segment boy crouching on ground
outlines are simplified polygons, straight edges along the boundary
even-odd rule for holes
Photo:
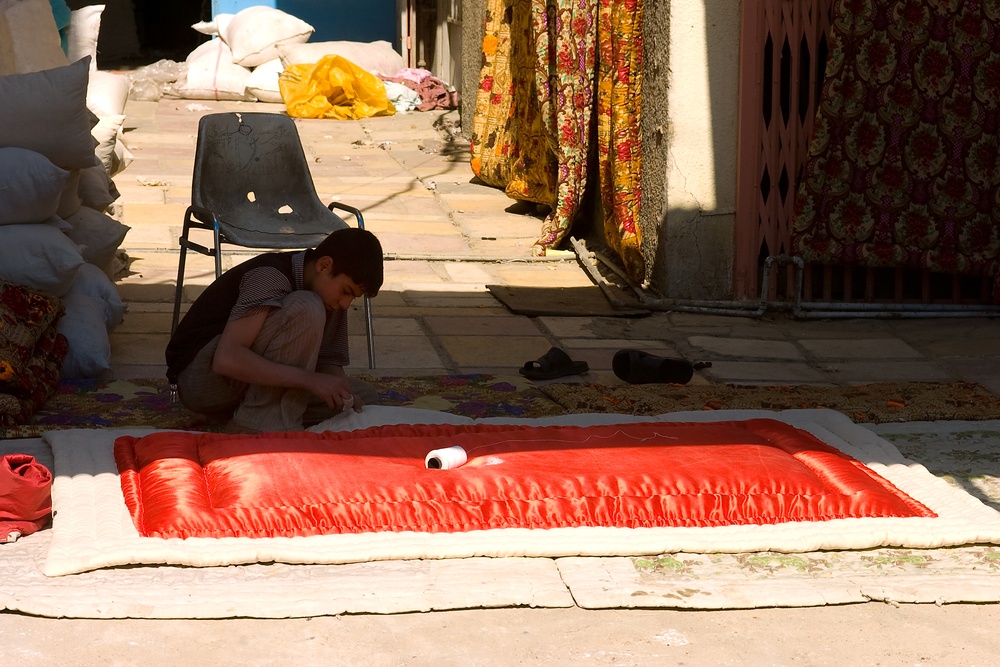
[[[363,229],[349,228],[333,232],[314,249],[294,252],[272,252],[259,255],[227,271],[206,288],[179,323],[166,348],[167,378],[177,388],[181,402],[190,410],[219,418],[230,417],[227,432],[245,433],[300,430],[349,408],[358,411],[378,398],[371,384],[348,377],[344,369],[349,364],[348,311],[353,300],[364,295],[374,298],[383,283],[383,253],[377,237]]]

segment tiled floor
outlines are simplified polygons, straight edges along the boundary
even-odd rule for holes
[[[486,290],[489,284],[529,287],[573,287],[597,289],[572,252],[560,252],[546,258],[532,258],[529,251],[542,226],[534,206],[512,201],[500,190],[478,183],[469,168],[467,144],[447,130],[459,122],[457,111],[418,113],[357,121],[299,120],[298,127],[320,197],[357,206],[386,250],[386,282],[374,302],[377,372],[385,374],[429,374],[471,372],[514,374],[525,361],[537,358],[555,344],[591,365],[588,381],[615,382],[610,362],[616,350],[631,346],[661,355],[714,362],[692,382],[847,384],[885,380],[972,380],[1000,393],[1000,321],[994,318],[797,320],[780,313],[758,318],[676,312],[652,312],[648,317],[525,317],[513,314]],[[114,375],[121,378],[163,376],[163,348],[168,338],[177,263],[176,240],[188,200],[198,119],[211,111],[281,111],[273,105],[162,100],[158,102],[128,102],[125,137],[136,159],[114,180],[122,195],[123,221],[132,227],[123,246],[133,263],[117,284],[130,309],[125,321],[112,334]],[[191,299],[213,276],[212,260],[190,253],[184,293]],[[354,370],[368,370],[368,360],[359,310],[351,339]],[[225,256],[225,267],[249,255],[235,250]]]

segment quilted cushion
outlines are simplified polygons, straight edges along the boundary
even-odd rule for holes
[[[99,118],[124,114],[131,85],[130,79],[126,75],[100,70],[95,71],[91,70],[89,78],[87,101],[87,107]]]
[[[72,226],[66,233],[70,240],[79,246],[81,255],[85,261],[95,265],[107,272],[118,250],[130,228],[106,214],[84,206],[65,220]]]
[[[122,323],[127,308],[120,296],[116,287],[104,270],[90,263],[85,263],[79,267],[75,280],[67,295],[81,294],[90,298],[99,305],[101,311],[104,324],[109,331]]]
[[[67,338],[68,350],[61,369],[61,377],[78,379],[83,378],[98,378],[111,369],[111,345],[103,308],[97,301],[86,294],[72,291],[63,296],[66,316],[59,321],[58,331]]]
[[[126,168],[133,158],[132,154],[125,145],[122,127],[126,118],[124,114],[99,117],[98,123],[92,130],[92,134],[97,144],[95,152],[110,177],[114,177]]]
[[[377,532],[458,532],[510,528],[718,526],[759,525],[853,517],[917,517],[935,514],[867,467],[807,433],[772,419],[709,423],[641,423],[591,426],[451,425],[393,425],[346,432],[267,433],[249,436],[164,432],[141,437],[121,436],[114,446],[125,501],[140,534],[156,537],[264,537]],[[466,464],[454,470],[429,469],[426,453],[458,444],[469,454]]]
[[[103,212],[121,196],[102,164],[79,171],[80,177],[78,192],[82,205],[95,210]]]
[[[66,31],[67,54],[72,62],[89,55],[92,59],[91,64],[92,71],[97,71],[97,51],[102,15],[106,5],[101,4],[85,6],[71,12],[69,24]]]

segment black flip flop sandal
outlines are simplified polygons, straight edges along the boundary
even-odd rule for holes
[[[530,380],[546,380],[589,372],[589,364],[585,361],[574,361],[560,348],[552,347],[548,352],[537,360],[526,362],[518,372]]]

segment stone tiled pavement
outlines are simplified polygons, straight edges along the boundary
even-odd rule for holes
[[[468,163],[467,144],[457,135],[458,111],[441,111],[353,121],[297,120],[319,196],[325,201],[338,200],[362,209],[367,227],[380,237],[387,255],[385,287],[373,303],[378,374],[428,374],[474,372],[509,374],[555,345],[590,364],[589,381],[618,382],[610,370],[613,353],[624,346],[713,364],[692,381],[758,384],[847,384],[877,381],[935,381],[953,379],[977,381],[1000,394],[1000,320],[994,318],[797,320],[779,312],[759,318],[658,311],[646,317],[526,317],[513,314],[487,291],[486,284],[597,289],[571,251],[544,258],[529,257],[542,223],[533,206],[512,201],[500,190],[476,183]],[[176,241],[189,197],[197,123],[202,114],[214,111],[282,111],[282,107],[267,104],[165,100],[128,103],[125,137],[135,159],[114,181],[122,194],[123,221],[132,228],[123,245],[131,260],[130,271],[117,284],[130,309],[125,322],[112,333],[113,373],[118,378],[163,376],[162,352],[168,337],[177,264]],[[213,275],[211,259],[189,252],[185,297],[193,298]],[[353,369],[368,371],[368,361],[359,312],[352,335]],[[250,255],[235,248],[225,255],[224,267]]]

